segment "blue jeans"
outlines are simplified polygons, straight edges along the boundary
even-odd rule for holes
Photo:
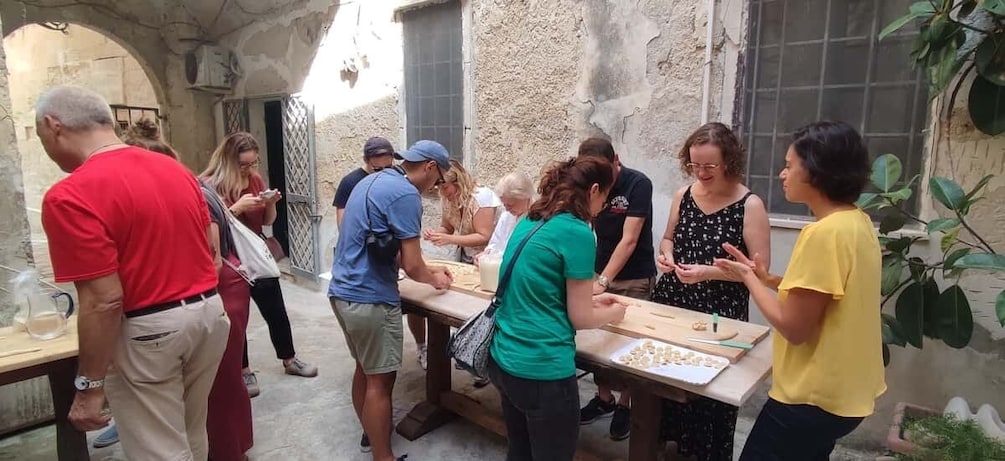
[[[575,375],[562,379],[550,381],[524,379],[512,375],[501,369],[490,357],[489,364],[489,377],[500,393],[508,442],[507,461],[572,461],[575,452],[579,431],[579,415],[580,407],[578,385]]]
[[[781,403],[770,398],[763,407],[748,437],[739,461],[827,461],[835,446],[837,440],[853,431],[864,419],[837,416],[813,405],[794,405]]]

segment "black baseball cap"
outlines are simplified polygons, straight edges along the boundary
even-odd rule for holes
[[[389,155],[393,155],[396,153],[391,143],[385,138],[375,136],[368,139],[364,146],[364,158],[368,158],[376,156]]]

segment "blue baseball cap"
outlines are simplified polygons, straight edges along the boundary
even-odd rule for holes
[[[395,154],[395,158],[406,161],[413,162],[435,161],[441,169],[445,171],[450,169],[449,154],[446,148],[437,142],[429,140],[420,140],[415,143],[405,151]]]

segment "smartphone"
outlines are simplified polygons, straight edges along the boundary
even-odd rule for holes
[[[276,190],[264,190],[266,191],[262,191],[259,195],[259,199],[260,198],[267,200],[270,199],[276,195],[278,191]]]

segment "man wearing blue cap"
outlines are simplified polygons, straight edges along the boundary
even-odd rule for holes
[[[399,253],[401,266],[411,279],[441,289],[449,288],[453,278],[446,268],[425,265],[420,246],[422,205],[420,193],[429,191],[443,182],[443,171],[450,169],[448,151],[435,141],[417,141],[410,149],[395,155],[404,162],[363,178],[353,189],[347,202],[335,252],[328,295],[335,315],[344,332],[348,348],[356,363],[352,386],[352,403],[363,428],[361,451],[372,451],[374,461],[395,461],[390,442],[392,409],[391,398],[397,371],[402,363],[403,333],[398,283]]]
[[[395,149],[387,139],[375,136],[368,139],[365,143],[363,150],[364,165],[343,177],[337,188],[333,203],[336,210],[337,226],[341,227],[345,207],[352,190],[361,180],[370,174],[392,166]]]

